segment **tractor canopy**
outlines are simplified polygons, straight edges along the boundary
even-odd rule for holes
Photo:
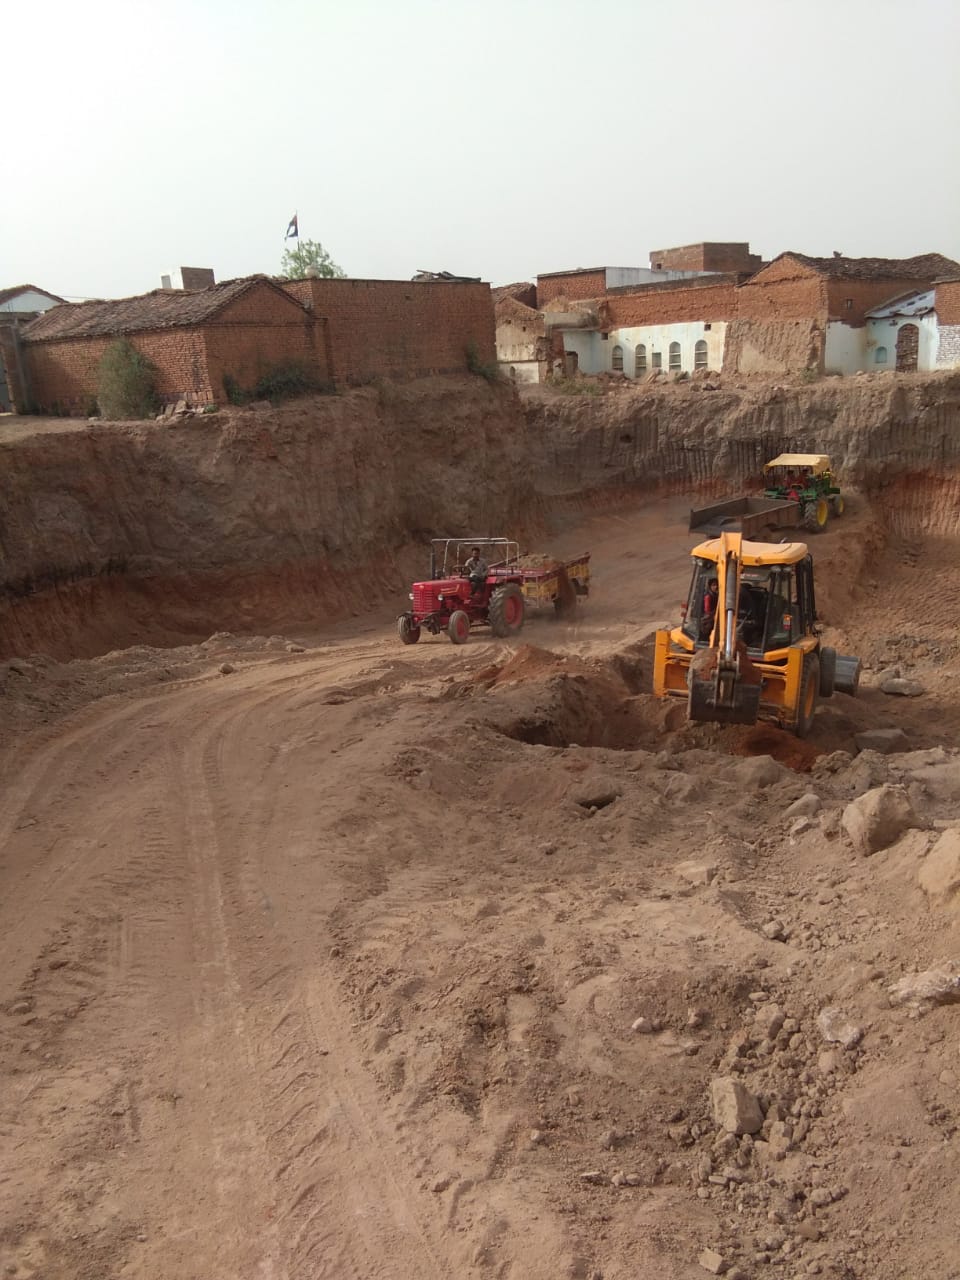
[[[519,558],[519,544],[512,539],[483,537],[461,537],[457,538],[436,538],[431,540],[431,580],[446,579],[460,576],[462,567],[470,557],[474,547],[479,548],[481,556],[491,569],[515,566]]]
[[[764,472],[776,468],[809,469],[815,476],[831,472],[830,458],[825,455],[783,453],[764,464]]]

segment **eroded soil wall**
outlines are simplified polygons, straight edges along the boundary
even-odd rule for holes
[[[562,510],[660,493],[720,492],[758,483],[763,461],[785,448],[829,452],[843,483],[884,499],[878,506],[894,532],[956,533],[960,517],[960,375],[895,378],[886,375],[797,386],[707,387],[703,382],[636,389],[595,397],[537,393],[525,399],[478,378],[434,379],[398,388],[389,384],[276,409],[263,406],[192,419],[178,426],[104,424],[0,438],[0,657],[42,651],[58,658],[89,656],[134,643],[170,644],[223,630],[280,629],[291,623],[357,615],[401,594],[423,566],[422,543],[432,535],[511,534],[529,542],[549,539],[549,521]]]

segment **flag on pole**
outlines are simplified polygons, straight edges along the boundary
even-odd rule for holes
[[[296,213],[291,219],[286,230],[285,239],[294,238],[299,238],[298,225],[298,216]]]

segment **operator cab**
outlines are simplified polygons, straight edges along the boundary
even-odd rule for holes
[[[812,557],[808,554],[796,563],[741,567],[737,634],[753,657],[785,648],[813,631],[816,611],[814,594]],[[690,590],[681,629],[697,648],[708,647],[715,617],[705,609],[705,599],[709,593],[710,582],[717,579],[717,562],[711,559],[695,557]]]

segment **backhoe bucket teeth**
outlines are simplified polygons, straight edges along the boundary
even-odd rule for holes
[[[700,721],[724,724],[756,724],[759,715],[761,688],[759,684],[746,684],[738,678],[721,686],[722,692],[718,691],[718,685],[715,674],[699,678],[693,675],[689,682],[688,701],[688,718],[693,721]]]

